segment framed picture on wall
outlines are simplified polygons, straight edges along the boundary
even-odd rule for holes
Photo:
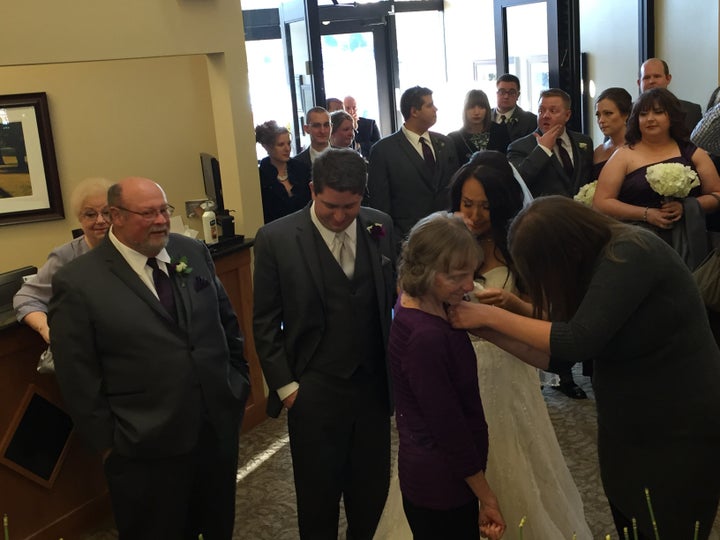
[[[60,219],[64,218],[63,207],[46,93],[37,93],[6,95],[0,96],[0,225],[6,225]]]

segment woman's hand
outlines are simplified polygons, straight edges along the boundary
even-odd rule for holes
[[[498,540],[502,538],[506,529],[506,525],[496,501],[494,505],[488,504],[481,504],[479,516],[479,527],[481,534],[481,536],[489,538],[491,540]]]
[[[459,302],[458,304],[448,307],[447,312],[449,321],[454,328],[465,329],[479,328],[486,325],[491,312],[494,308],[490,305],[465,302]]]
[[[677,221],[681,219],[683,215],[683,204],[679,201],[671,201],[663,204],[660,209],[665,213],[665,218],[673,222]]]
[[[675,214],[672,212],[664,209],[664,207],[659,208],[646,208],[645,213],[645,221],[656,227],[663,229],[668,229],[672,228],[675,222],[682,217],[682,210],[680,213],[680,217],[674,218]],[[665,203],[669,205],[674,203]]]
[[[488,288],[470,293],[475,296],[480,303],[500,307],[509,311],[526,316],[532,316],[532,305],[523,300],[513,293],[501,288]]]

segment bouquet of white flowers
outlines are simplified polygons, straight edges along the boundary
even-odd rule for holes
[[[597,180],[596,180],[581,187],[579,191],[573,198],[577,201],[582,203],[588,206],[592,206],[593,199],[595,194],[597,184]]]
[[[696,171],[691,168],[680,163],[661,163],[647,167],[646,178],[648,183],[655,192],[665,197],[682,198],[687,197],[692,188],[700,185],[700,181]]]

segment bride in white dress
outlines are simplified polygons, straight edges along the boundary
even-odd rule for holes
[[[477,357],[479,387],[489,431],[489,452],[486,476],[497,497],[508,527],[507,536],[514,538],[520,521],[524,516],[523,540],[571,539],[575,533],[577,540],[591,540],[592,536],[585,520],[582,501],[562,454],[541,392],[538,371],[487,341],[475,338],[473,342]],[[452,209],[461,213],[483,248],[485,259],[480,269],[482,277],[476,289],[477,300],[499,306],[532,316],[532,306],[518,298],[513,274],[508,268],[509,255],[505,241],[510,219],[521,209],[523,196],[504,155],[486,150],[458,171],[451,190]],[[401,540],[413,538],[403,512],[397,474],[395,470],[386,507],[375,537],[379,540]]]

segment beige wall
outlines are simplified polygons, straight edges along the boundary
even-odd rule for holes
[[[18,3],[13,8],[13,22],[0,33],[0,87],[2,94],[47,91],[61,185],[66,209],[73,186],[84,177],[102,175],[114,180],[130,174],[156,178],[166,189],[170,202],[181,209],[184,200],[202,197],[203,192],[198,153],[204,151],[216,154],[220,160],[227,207],[236,210],[236,231],[252,236],[262,220],[247,79],[241,8],[238,0],[175,0],[171,2],[77,0],[63,5],[49,0]],[[0,272],[28,264],[40,265],[51,248],[68,240],[76,222],[70,215],[66,220],[0,227]]]

